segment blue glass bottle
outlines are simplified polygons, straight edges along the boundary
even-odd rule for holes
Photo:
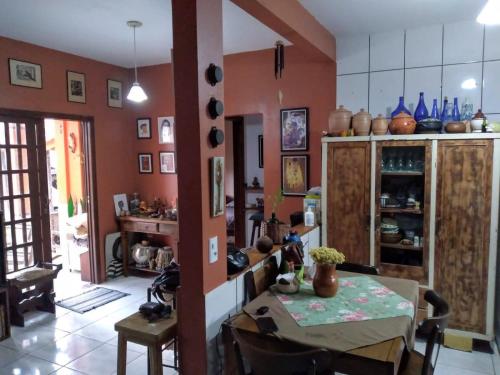
[[[420,92],[420,96],[419,101],[417,107],[415,111],[414,117],[417,122],[421,120],[425,119],[429,117],[428,110],[425,104],[424,96],[424,92]]]
[[[431,114],[431,118],[436,119],[440,119],[439,111],[438,108],[437,103],[437,99],[433,99],[433,104]]]
[[[460,112],[458,106],[458,99],[456,96],[454,99],[454,103],[453,107],[452,116],[453,121],[460,121]]]
[[[405,107],[404,102],[404,97],[402,96],[399,97],[399,102],[398,106],[391,114],[391,118],[395,117],[397,115],[402,112],[404,112],[409,115],[411,116],[411,112]]]
[[[442,111],[441,116],[441,121],[443,124],[444,126],[449,120],[447,114],[448,100],[446,96],[443,101]]]

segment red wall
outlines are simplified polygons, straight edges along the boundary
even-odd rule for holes
[[[336,64],[308,61],[299,50],[293,47],[286,48],[284,77],[278,81],[274,77],[274,50],[268,50],[224,56],[225,116],[256,114],[260,113],[263,117],[264,138],[266,215],[270,217],[271,202],[270,197],[281,187],[280,130],[280,108],[309,107],[309,149],[307,153],[310,157],[310,186],[321,185],[321,132],[328,128],[328,117],[331,110],[335,108],[336,98]],[[157,196],[170,199],[176,196],[175,176],[160,175],[157,150],[169,150],[168,145],[159,145],[156,124],[158,115],[174,115],[174,101],[172,91],[171,64],[157,66],[140,68],[139,73],[139,81],[143,83],[150,100],[136,112],[137,117],[152,117],[153,131],[153,140],[139,140],[136,149],[141,150],[145,149],[154,150],[154,175],[139,175],[138,185],[140,193],[147,197]],[[278,210],[278,217],[287,222],[291,213],[302,209],[302,197],[287,197]],[[283,104],[278,103],[278,90],[283,92]]]
[[[136,179],[136,155],[130,151],[136,148],[135,133],[135,122],[125,99],[123,109],[107,107],[107,78],[122,81],[124,92],[129,88],[131,75],[129,70],[103,63],[6,38],[0,37],[0,76],[0,108],[94,116],[97,186],[100,252],[101,264],[104,264],[104,237],[106,233],[114,232],[118,229],[115,218],[112,195],[121,192],[132,192]],[[8,57],[42,64],[42,73],[43,89],[36,89],[9,85]],[[86,77],[86,104],[67,102],[66,70],[70,70],[85,73]],[[105,278],[105,270],[101,269],[101,276]]]

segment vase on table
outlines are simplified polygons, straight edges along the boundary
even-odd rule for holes
[[[425,104],[424,96],[424,92],[420,92],[419,97],[419,101],[416,109],[414,114],[414,118],[417,122],[421,120],[425,119],[429,117],[428,110]]]
[[[320,297],[326,298],[335,296],[338,290],[339,285],[338,278],[336,271],[336,264],[326,264],[316,263],[315,271],[313,281],[313,287],[316,295]]]
[[[400,95],[399,99],[399,103],[397,107],[391,114],[391,118],[392,118],[401,113],[402,112],[403,112],[411,116],[412,115],[410,111],[405,107],[404,101],[404,97]]]
[[[431,114],[431,118],[440,120],[440,117],[439,112],[437,104],[437,99],[433,99],[433,104]]]

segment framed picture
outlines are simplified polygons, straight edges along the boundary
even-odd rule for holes
[[[308,189],[309,168],[308,161],[309,163],[308,155],[281,155],[282,163],[282,187],[283,195],[294,196],[305,196]]]
[[[136,120],[137,126],[137,138],[140,139],[150,139],[152,138],[151,131],[151,118],[139,118]]]
[[[128,195],[121,193],[123,194],[115,194],[113,197],[115,212],[116,216],[121,216],[121,213],[129,211],[127,196]]]
[[[281,125],[281,151],[304,151],[308,150],[308,108],[298,108],[294,109],[284,109],[280,111]]]
[[[68,101],[73,102],[82,103],[86,103],[86,95],[85,78],[85,74],[71,71],[67,71],[67,89]]]
[[[122,108],[122,82],[108,79],[107,81],[107,85],[108,105],[109,107]]]
[[[225,201],[224,184],[224,173],[225,169],[224,162],[224,157],[214,157],[210,159],[211,187],[211,216],[214,217],[219,216],[224,214]]]
[[[153,173],[152,157],[152,153],[140,153],[138,155],[139,169],[139,173],[144,174],[149,174]]]
[[[165,174],[176,174],[175,153],[173,152],[161,152],[159,153],[160,163],[160,173]]]
[[[9,58],[9,62],[10,84],[15,85],[41,89],[42,87],[42,76],[41,65]]]
[[[168,117],[158,117],[158,123],[159,143],[162,144],[174,144],[174,116]]]
[[[264,167],[264,163],[263,146],[263,135],[258,135],[258,150],[259,164],[259,168],[263,168]]]

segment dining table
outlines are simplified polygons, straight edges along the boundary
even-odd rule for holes
[[[246,305],[243,310],[224,322],[222,326],[222,334],[224,349],[224,374],[238,374],[236,354],[230,329],[235,328],[248,334],[255,334],[268,339],[271,347],[273,342],[300,347],[328,349],[332,354],[332,371],[353,375],[375,374],[394,375],[404,366],[406,354],[413,348],[419,292],[418,283],[412,280],[370,275],[364,275],[342,271],[337,271],[340,287],[336,296],[328,298],[315,297],[309,280],[296,295],[284,295],[273,286]],[[260,317],[272,317],[278,328],[276,333],[263,335],[260,333],[255,320]],[[256,311],[263,306],[267,307],[265,314],[261,315]],[[317,310],[311,313],[300,309]]]

